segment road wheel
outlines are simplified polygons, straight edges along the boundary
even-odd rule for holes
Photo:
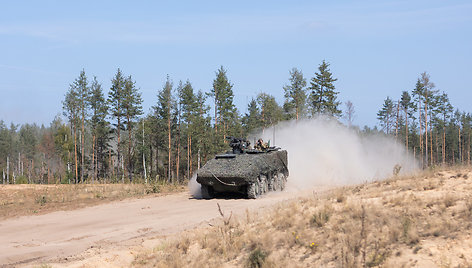
[[[247,195],[249,199],[256,199],[258,195],[259,188],[258,185],[258,181],[256,180],[255,182],[248,184],[247,189]]]
[[[207,185],[203,185],[202,183],[201,188],[202,198],[205,199],[210,199],[214,197],[214,191],[213,187]]]
[[[265,175],[261,175],[260,178],[260,182],[261,194],[267,193],[269,190],[268,184],[268,180],[266,176]]]
[[[276,188],[276,175],[272,174],[269,177],[268,181],[268,185],[269,191],[274,191],[278,190]]]
[[[284,188],[284,185],[283,180],[284,182],[284,177],[283,173],[278,173],[275,179],[276,181],[276,190],[278,191],[280,190],[281,192]]]
[[[286,177],[283,173],[279,173],[280,186],[279,186],[281,191],[283,191],[285,188],[286,181]]]

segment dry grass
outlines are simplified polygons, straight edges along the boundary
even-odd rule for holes
[[[21,184],[19,185],[0,185],[0,220],[18,216],[41,214],[61,210],[70,210],[133,197],[140,197],[155,194],[153,195],[163,194],[185,190],[187,188],[181,185],[157,184],[86,184],[69,185],[65,184],[53,185],[35,185]]]
[[[472,227],[472,180],[468,179],[472,174],[470,170],[464,168],[455,170],[428,171],[416,176],[393,178],[389,180],[339,189],[314,196],[310,198],[302,198],[280,204],[266,213],[249,212],[243,217],[230,217],[228,213],[221,211],[221,223],[212,227],[196,229],[183,233],[180,237],[167,239],[151,251],[143,252],[136,257],[133,266],[144,267],[328,267],[373,267],[377,266],[390,267],[432,266],[471,267],[472,259],[470,252],[472,245],[471,231]]]

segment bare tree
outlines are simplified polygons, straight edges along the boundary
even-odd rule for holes
[[[355,111],[354,106],[352,102],[348,100],[348,101],[345,102],[346,107],[345,114],[345,119],[347,120],[349,128],[350,126],[351,128],[354,119],[355,117]]]

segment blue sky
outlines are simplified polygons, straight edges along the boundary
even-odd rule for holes
[[[162,89],[167,73],[176,84],[180,80],[190,80],[195,88],[207,91],[211,88],[216,71],[222,64],[228,71],[228,77],[234,85],[235,102],[240,112],[245,113],[248,101],[260,92],[270,93],[283,104],[283,86],[288,82],[289,70],[293,67],[300,68],[308,79],[312,78],[323,58],[331,64],[331,70],[337,79],[336,85],[340,101],[353,101],[356,112],[355,124],[375,126],[377,113],[387,95],[396,100],[403,90],[411,90],[421,72],[427,71],[439,90],[448,92],[453,106],[471,113],[472,88],[469,79],[472,57],[472,1],[425,1],[371,1],[43,1],[2,1],[0,13],[0,119],[8,123],[35,123],[48,125],[57,114],[62,114],[62,100],[70,84],[84,68],[89,77],[96,76],[107,91],[110,86],[110,81],[118,68],[135,79],[144,99],[144,109],[147,113],[157,100],[157,91]]]

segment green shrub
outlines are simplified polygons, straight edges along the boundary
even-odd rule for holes
[[[322,209],[324,210],[319,211],[313,215],[312,220],[311,222],[317,227],[323,227],[325,223],[327,223],[328,222],[330,217],[330,212],[326,209]]]
[[[258,268],[262,267],[265,262],[267,255],[267,253],[259,248],[255,248],[250,254],[248,260],[248,267],[253,268]]]
[[[28,178],[25,176],[18,176],[16,179],[16,184],[28,184]]]
[[[47,202],[47,197],[44,195],[39,196],[37,199],[36,197],[36,202],[42,206],[46,204]]]

